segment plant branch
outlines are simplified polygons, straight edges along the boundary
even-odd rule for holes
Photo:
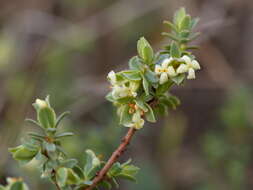
[[[61,188],[58,184],[56,178],[56,172],[54,169],[52,172],[54,176],[52,180],[54,184],[55,185],[57,190],[61,190]]]
[[[55,187],[56,185],[57,190],[61,190],[60,186],[58,185],[56,181],[54,181]]]
[[[124,152],[129,144],[132,138],[136,131],[136,129],[134,128],[130,128],[125,136],[122,140],[121,144],[119,146],[113,153],[110,158],[105,165],[99,172],[95,178],[93,180],[93,184],[88,187],[83,189],[86,190],[91,190],[97,186],[99,182],[100,182],[105,178],[107,173],[112,166]]]

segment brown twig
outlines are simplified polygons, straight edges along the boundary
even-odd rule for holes
[[[53,176],[52,180],[54,184],[55,185],[57,190],[61,190],[61,188],[58,184],[56,178],[56,172],[54,169],[52,172]]]
[[[60,186],[58,185],[56,181],[54,183],[57,189],[57,190],[61,190]]]
[[[106,176],[107,173],[112,166],[117,160],[124,152],[129,144],[132,138],[136,131],[136,129],[134,128],[130,128],[127,133],[125,137],[123,138],[121,143],[118,148],[114,151],[110,158],[107,162],[105,166],[104,166],[93,180],[93,184],[86,188],[83,189],[86,190],[91,190],[96,187],[98,183],[102,181]]]

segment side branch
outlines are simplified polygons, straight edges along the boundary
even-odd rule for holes
[[[113,153],[110,158],[107,162],[105,166],[104,166],[93,180],[93,181],[92,185],[84,189],[85,190],[91,190],[97,186],[99,182],[103,180],[106,176],[107,173],[112,166],[117,160],[124,152],[129,144],[132,138],[136,131],[136,129],[134,128],[130,128],[127,133],[126,136],[122,139],[122,143],[119,146]]]

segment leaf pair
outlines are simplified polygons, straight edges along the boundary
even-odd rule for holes
[[[145,62],[143,63],[149,64],[151,63],[154,57],[154,53],[152,48],[148,42],[144,37],[141,37],[139,41],[138,39],[137,46],[137,50],[140,57]]]

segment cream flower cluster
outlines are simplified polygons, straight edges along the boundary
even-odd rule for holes
[[[163,84],[169,80],[167,79],[177,76],[178,74],[187,73],[188,73],[187,78],[188,79],[195,79],[195,70],[199,70],[200,68],[200,67],[199,63],[195,60],[191,60],[191,59],[189,56],[185,55],[180,58],[168,58],[162,61],[161,65],[156,65],[155,68],[155,73],[160,76],[159,83],[162,84]],[[181,63],[176,70],[172,64],[175,61]]]
[[[145,122],[143,118],[142,120],[142,117],[145,113],[145,111],[140,108],[140,107],[136,105],[138,104],[133,103],[128,105],[130,107],[129,112],[129,113],[134,115],[132,117],[132,122],[124,125],[124,126],[128,127],[132,127],[136,129],[140,129],[143,128]]]
[[[112,71],[108,73],[108,78],[112,86],[112,94],[113,98],[117,99],[127,97],[135,97],[137,96],[137,92],[136,91],[138,88],[139,84],[135,82],[129,82],[129,84],[127,87],[125,83],[119,82],[117,80],[116,75],[114,71]]]
[[[136,129],[140,129],[143,128],[145,122],[143,118],[142,120],[142,116],[141,118],[142,115],[140,110],[138,110],[133,114],[132,121],[132,122],[128,124],[124,125],[127,127],[132,127]]]

